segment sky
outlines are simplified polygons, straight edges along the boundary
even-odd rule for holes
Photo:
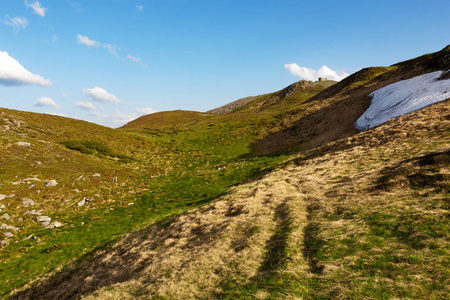
[[[116,128],[144,114],[178,109],[200,111],[207,111],[241,98],[277,91],[299,80],[315,80],[319,77],[339,80],[365,67],[389,65],[428,53],[439,51],[450,43],[449,0],[387,0],[370,1],[320,0],[52,0],[0,0],[0,107],[65,116]]]

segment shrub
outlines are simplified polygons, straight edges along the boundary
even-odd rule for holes
[[[71,140],[67,141],[64,141],[60,143],[69,149],[78,151],[84,154],[97,154],[103,156],[108,156],[113,158],[117,158],[123,162],[131,162],[132,158],[128,156],[121,154],[115,152],[106,146],[96,141],[82,140],[76,141],[78,140]]]

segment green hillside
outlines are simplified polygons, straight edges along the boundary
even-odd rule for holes
[[[272,94],[256,96],[210,113],[179,111],[157,113],[141,117],[116,130],[89,123],[61,117],[0,109],[0,221],[3,244],[0,248],[0,296],[13,299],[354,299],[421,298],[442,299],[450,293],[449,248],[450,105],[447,100],[413,113],[396,118],[365,132],[354,130],[354,122],[370,105],[370,92],[392,83],[436,70],[450,69],[450,46],[441,51],[392,66],[363,69],[338,83],[301,81]],[[51,218],[47,224],[39,220],[44,216]]]

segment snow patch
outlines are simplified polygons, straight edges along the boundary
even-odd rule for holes
[[[400,81],[377,90],[369,95],[372,99],[370,107],[364,113],[355,123],[356,130],[365,130],[379,125],[392,118],[407,114],[433,104],[450,98],[450,79],[443,79],[439,80],[442,75],[450,71],[437,71],[419,76],[406,80]]]

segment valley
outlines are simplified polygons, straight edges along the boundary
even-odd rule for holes
[[[0,295],[8,299],[353,299],[422,298],[443,299],[449,294],[449,270],[450,120],[449,99],[397,117],[365,131],[355,129],[355,123],[371,104],[371,93],[394,83],[436,71],[450,70],[450,45],[443,50],[391,66],[364,69],[337,83],[332,81],[300,81],[275,93],[247,98],[210,112],[172,111],[142,116],[117,130],[63,117],[0,109],[0,216],[2,224],[0,254]],[[43,216],[51,218],[45,225],[37,218]]]

